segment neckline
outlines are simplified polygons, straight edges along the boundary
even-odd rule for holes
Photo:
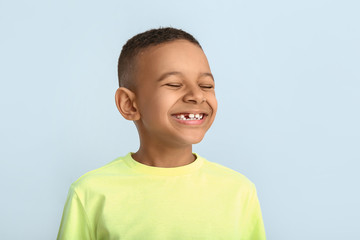
[[[184,175],[193,172],[197,170],[203,165],[204,161],[204,159],[197,154],[193,153],[196,157],[195,161],[189,164],[183,166],[167,168],[161,167],[156,167],[143,164],[139,162],[132,158],[132,152],[129,152],[123,159],[126,164],[131,168],[138,172],[140,172],[148,175],[169,176]]]

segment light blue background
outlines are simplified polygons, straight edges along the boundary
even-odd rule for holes
[[[159,26],[173,26],[190,32],[200,41],[207,55],[215,77],[219,109],[216,121],[202,143],[193,147],[200,155],[241,172],[256,184],[262,208],[268,239],[280,240],[327,239],[360,239],[360,195],[359,191],[360,147],[360,43],[360,1],[337,0],[269,1],[167,1],[163,0],[143,1],[0,1],[0,43],[1,165],[0,184],[1,190],[0,239],[55,239],[69,185],[87,171],[97,168],[128,152],[137,150],[138,142],[136,130],[132,123],[123,120],[114,103],[114,94],[117,87],[116,64],[122,45],[134,34]]]

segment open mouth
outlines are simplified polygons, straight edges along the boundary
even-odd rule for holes
[[[176,118],[180,120],[191,121],[197,120],[201,120],[207,115],[204,113],[181,113],[179,114],[174,114],[173,116],[177,117]]]

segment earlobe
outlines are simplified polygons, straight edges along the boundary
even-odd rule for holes
[[[137,107],[135,100],[135,94],[130,90],[126,88],[122,87],[121,87],[119,88],[118,88],[115,94],[115,101],[118,109],[121,114],[124,118],[128,120],[135,121],[140,119],[140,114]]]

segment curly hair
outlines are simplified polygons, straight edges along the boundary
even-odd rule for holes
[[[152,29],[136,35],[129,39],[123,47],[118,61],[118,79],[120,87],[125,87],[129,89],[134,89],[134,81],[132,80],[136,63],[136,58],[139,52],[151,46],[155,46],[160,44],[177,40],[186,40],[197,45],[202,48],[199,42],[190,34],[180,29],[169,27],[164,28]]]

